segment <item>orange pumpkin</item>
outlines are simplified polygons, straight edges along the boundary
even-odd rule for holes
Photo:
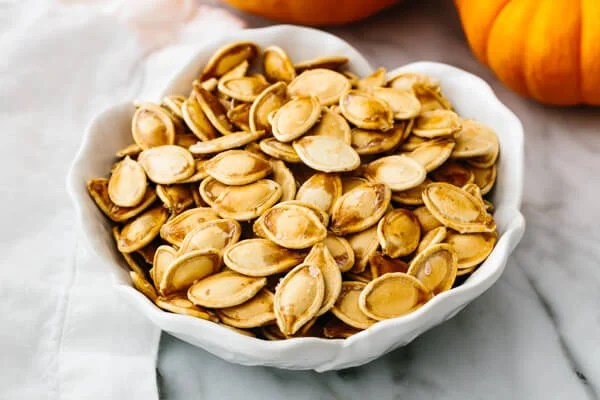
[[[541,102],[558,105],[572,105],[579,104],[600,105],[600,1],[594,0],[455,0],[466,36],[473,51],[480,61],[488,65],[505,84],[520,94],[531,97]]]
[[[324,25],[341,24],[356,21],[367,17],[399,1],[400,0],[223,0],[231,5],[243,11],[279,21],[293,23],[311,25]]]

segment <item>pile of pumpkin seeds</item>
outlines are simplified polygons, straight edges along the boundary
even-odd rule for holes
[[[131,122],[133,143],[120,151],[108,178],[90,179],[87,187],[96,204],[114,224],[113,232],[117,247],[129,267],[133,285],[163,310],[213,321],[244,334],[271,340],[303,336],[346,338],[380,321],[411,313],[440,293],[456,287],[488,257],[497,240],[492,204],[483,197],[493,189],[500,143],[493,131],[479,122],[457,116],[436,79],[416,73],[403,72],[390,77],[382,67],[364,78],[345,70],[348,58],[335,56],[294,63],[282,48],[271,46],[262,51],[252,42],[235,42],[217,51],[204,68],[188,96],[170,95],[159,104],[139,103]],[[255,66],[262,57],[262,72]]]

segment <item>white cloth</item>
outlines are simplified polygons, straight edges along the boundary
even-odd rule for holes
[[[29,399],[158,399],[155,367],[160,331],[149,322],[126,307],[112,289],[108,272],[97,268],[93,256],[79,237],[75,216],[65,190],[65,177],[69,164],[79,145],[86,125],[93,116],[114,102],[156,94],[169,77],[169,72],[185,61],[191,49],[178,47],[154,54],[150,51],[168,43],[199,42],[203,36],[238,27],[240,23],[222,11],[205,8],[198,10],[191,1],[152,0],[156,10],[169,11],[183,19],[165,17],[150,30],[144,24],[158,14],[117,1],[88,4],[57,3],[38,0],[14,1],[0,0],[0,125],[2,140],[0,147],[0,219],[3,227],[0,231],[0,295],[0,400]]]

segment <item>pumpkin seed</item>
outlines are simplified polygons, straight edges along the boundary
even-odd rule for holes
[[[240,64],[245,61],[251,62],[259,53],[259,48],[255,43],[249,42],[236,42],[225,46],[220,49],[213,55],[204,68],[200,80],[203,81],[207,80],[213,77],[220,77]]]
[[[271,173],[271,166],[269,162],[263,158],[245,150],[228,150],[217,155],[210,159],[205,165],[206,172],[221,183],[229,185],[244,185],[255,182]]]
[[[270,133],[271,129],[268,119],[268,115],[272,112],[280,108],[286,101],[286,91],[287,85],[283,82],[277,82],[266,88],[254,101],[250,109],[249,122],[250,130],[253,131],[264,130]]]
[[[213,314],[201,307],[195,305],[188,300],[186,296],[179,294],[165,297],[161,296],[156,299],[156,305],[162,309],[173,313],[191,316],[215,322],[218,320]]]
[[[411,152],[418,148],[421,145],[431,140],[427,139],[414,135],[410,134],[405,140],[402,144],[400,148],[403,152]]]
[[[242,76],[244,77],[232,78],[227,80],[221,79],[218,83],[218,90],[222,93],[234,99],[245,102],[253,102],[259,94],[267,87],[270,85],[261,76]]]
[[[252,183],[241,186],[230,186],[226,188],[220,193],[211,206],[217,211],[222,218],[230,218],[242,221],[250,220],[258,217],[266,210],[275,204],[280,198],[282,194],[282,189],[276,182],[266,179],[262,179]],[[202,198],[206,201],[205,196]]]
[[[372,226],[372,227],[364,231],[350,235],[346,237],[354,253],[355,261],[351,271],[359,274],[364,272],[370,258],[377,250],[379,246],[377,231],[377,226]]]
[[[304,201],[296,200],[288,200],[290,201],[281,202],[273,206],[274,208],[278,207],[282,207],[288,205],[293,205],[302,207],[306,208],[312,212],[319,220],[326,227],[329,223],[329,215],[325,211],[313,204]]]
[[[291,249],[301,249],[309,247],[325,239],[327,232],[324,226],[315,214],[305,207],[297,205],[285,203],[266,211],[261,217],[264,233],[268,239],[281,246]]]
[[[193,284],[188,290],[188,299],[193,303],[204,307],[217,308],[228,308],[242,304],[251,299],[266,285],[266,278],[262,277],[250,277],[239,274],[233,271],[224,271],[200,280]]]
[[[448,290],[453,286],[456,277],[457,267],[457,255],[450,245],[446,244],[436,244],[426,248],[424,251],[419,253],[412,261],[409,268],[408,273],[416,278],[430,291],[435,295]]]
[[[221,262],[218,249],[206,249],[204,250],[197,250],[180,255],[164,270],[159,287],[162,295],[169,295],[187,290],[193,283],[206,277],[218,271]]]
[[[160,245],[156,250],[154,254],[153,265],[151,272],[151,276],[155,286],[158,290],[163,277],[165,272],[177,257],[177,251],[173,247],[166,245]]]
[[[344,117],[359,128],[368,129],[372,129],[384,131],[390,130],[393,126],[393,111],[388,103],[369,93],[353,89],[345,91],[340,99],[340,109]]]
[[[491,167],[485,168],[480,168],[472,166],[469,167],[474,177],[474,182],[480,188],[482,196],[489,193],[493,187],[495,183],[497,173],[497,169],[494,163]]]
[[[494,166],[497,160],[499,153],[494,150],[486,155],[482,156],[465,159],[466,162],[471,165],[478,168],[489,168]]]
[[[498,236],[494,233],[474,233],[462,234],[449,230],[444,241],[456,252],[457,258],[457,262],[459,270],[468,269],[476,266],[483,262],[489,255],[493,249]]]
[[[250,65],[247,59],[237,65],[221,76],[220,80],[227,80],[235,78],[239,78],[244,77],[247,73]],[[211,90],[204,88],[210,91],[214,90],[214,88]],[[202,82],[206,83],[207,81]]]
[[[209,176],[202,181],[199,188],[199,192],[202,199],[206,204],[212,207],[215,203],[215,201],[220,194],[226,190],[230,186],[222,184],[215,179]]]
[[[433,229],[425,234],[422,238],[417,249],[417,254],[422,252],[429,247],[443,242],[446,237],[448,230],[444,226],[440,226],[434,229]]]
[[[187,150],[181,147],[173,145],[166,145],[151,148],[143,151],[138,157],[138,161],[151,181],[160,184],[172,184],[189,177],[195,173],[195,163],[191,153]]]
[[[198,225],[187,234],[181,244],[178,254],[180,255],[198,250],[213,249],[221,251],[236,243],[239,239],[241,234],[241,226],[236,220],[230,219],[216,219],[203,222]]]
[[[275,138],[271,137],[272,138],[266,138],[260,141],[259,146],[260,146],[260,150],[270,156],[287,162],[293,163],[297,163],[301,161],[293,147],[287,143],[283,143],[279,141]]]
[[[87,189],[90,195],[97,205],[100,210],[110,219],[115,222],[122,222],[134,217],[139,214],[156,201],[156,192],[151,190],[146,190],[144,197],[140,203],[134,207],[119,207],[111,201],[108,192],[108,186],[109,180],[105,178],[95,178],[97,179],[92,179],[87,182]]]
[[[391,190],[398,191],[407,190],[415,187],[421,184],[426,178],[426,170],[420,163],[404,155],[394,155],[377,159],[366,166],[363,174],[369,181],[383,183],[387,185]]]
[[[296,184],[294,176],[291,172],[287,167],[283,161],[279,160],[271,160],[271,164],[273,175],[273,180],[281,186],[282,192],[281,196],[280,201],[284,202],[295,199],[296,194]]]
[[[186,124],[195,136],[202,141],[207,141],[217,137],[217,132],[203,111],[195,97],[191,97],[183,102],[181,108],[182,116]]]
[[[376,87],[371,91],[374,95],[389,104],[394,114],[394,118],[400,120],[413,118],[418,116],[421,111],[421,104],[419,100],[416,96],[413,90],[403,90],[392,88]]]
[[[340,177],[334,174],[316,173],[310,178],[302,184],[302,185],[298,190],[296,197],[297,200],[313,204],[329,214],[333,206],[342,193],[342,185]]]
[[[180,180],[176,183],[182,184],[193,183],[197,183],[205,179],[208,175],[206,171],[205,166],[207,160],[197,159],[193,162],[195,162],[195,171],[192,175],[185,179]]]
[[[357,88],[360,90],[366,90],[378,88],[384,86],[386,79],[386,72],[385,68],[380,67],[369,75],[361,79],[357,83]]]
[[[388,86],[393,88],[405,90],[410,90],[414,89],[427,88],[438,91],[440,90],[440,81],[434,78],[423,74],[411,72],[399,72],[388,79]]]
[[[339,114],[330,110],[326,107],[321,107],[321,119],[305,134],[315,136],[331,136],[342,140],[348,144],[352,144],[352,136],[350,127],[347,121]]]
[[[366,155],[377,154],[389,151],[396,148],[401,144],[405,134],[406,124],[402,123],[398,123],[389,131],[385,132],[356,128],[352,129],[351,135],[352,139],[352,146],[359,155]]]
[[[470,158],[480,156],[484,156],[494,151],[494,148],[498,146],[496,135],[490,128],[476,121],[469,119],[461,119],[461,129],[455,133],[454,137],[456,144],[452,154],[452,158]]]
[[[275,292],[274,307],[277,325],[284,335],[293,335],[304,325],[315,317],[319,311],[322,305],[325,293],[325,285],[322,273],[320,269],[313,265],[303,263],[291,270],[281,281]]]
[[[323,277],[324,285],[324,295],[321,307],[317,313],[317,316],[322,315],[331,309],[336,301],[341,291],[342,283],[342,276],[336,261],[331,254],[325,244],[321,242],[314,245],[304,261],[304,264],[315,266],[320,269]]]
[[[379,242],[382,248],[383,254],[396,258],[410,254],[417,248],[420,238],[420,226],[416,217],[408,209],[394,209],[386,214],[379,222],[377,232]]]
[[[458,116],[453,111],[447,110],[434,110],[422,113],[416,120],[412,131],[415,135],[427,138],[432,138],[451,135],[457,132],[461,129],[461,122]]]
[[[331,311],[337,318],[352,327],[359,329],[367,329],[377,321],[372,319],[362,312],[359,306],[359,298],[360,294],[364,289],[366,284],[362,282],[346,281],[342,283],[342,290],[334,306]]]
[[[206,141],[196,143],[189,148],[190,152],[194,154],[202,154],[200,155],[217,153],[243,146],[260,138],[265,135],[265,131],[255,131],[251,132],[241,131]]]
[[[345,238],[335,235],[332,233],[328,233],[324,241],[325,245],[331,254],[341,272],[347,272],[353,267],[355,260],[355,254],[349,242]]]
[[[217,310],[217,314],[223,322],[231,326],[239,328],[255,328],[275,322],[274,305],[274,294],[265,289],[261,289],[253,298],[239,305]]]
[[[127,156],[121,161],[120,161],[112,171],[108,184],[108,193],[111,201],[118,206],[123,207],[135,207],[143,200],[147,186],[147,182],[146,175],[143,169],[138,163]]]
[[[369,260],[369,264],[371,275],[371,280],[388,273],[400,272],[405,273],[408,271],[409,265],[405,262],[400,259],[394,258],[389,257],[384,255],[379,252],[376,252],[370,256]]]
[[[191,188],[186,185],[171,185],[167,186],[163,185],[156,185],[156,191],[158,196],[161,200],[166,208],[174,214],[178,214],[194,204],[194,201]]]
[[[342,176],[342,194],[345,194],[354,189],[365,184],[370,183],[365,178],[354,176]]]
[[[474,174],[470,168],[466,167],[462,164],[457,162],[448,161],[438,168],[430,173],[431,176],[434,181],[450,183],[455,186],[462,187],[465,185],[474,181]]]
[[[402,205],[409,206],[418,206],[423,204],[422,195],[423,190],[427,187],[428,184],[432,182],[429,178],[425,178],[425,180],[420,184],[410,189],[405,190],[401,191],[393,191],[391,199],[396,202]]]
[[[162,207],[158,206],[146,211],[125,225],[121,231],[117,242],[119,251],[126,253],[130,253],[138,250],[150,243],[158,234],[161,227],[168,218],[168,211]]]
[[[296,72],[300,73],[307,70],[314,69],[319,69],[317,68],[336,70],[347,64],[349,60],[346,56],[327,56],[305,61],[295,64]]]
[[[250,115],[251,103],[242,103],[227,111],[227,117],[233,125],[240,129],[244,131],[251,131],[250,124]]]
[[[156,105],[149,103],[143,103],[137,107],[132,119],[132,135],[135,142],[138,146],[144,150],[157,146],[170,145],[174,143],[175,133],[175,128],[173,123],[166,110]]]
[[[442,95],[439,89],[435,89],[423,87],[420,87],[415,90],[417,97],[421,104],[421,113],[437,110],[452,110],[452,106],[450,102]]]
[[[427,208],[435,218],[445,225],[462,233],[477,232],[492,232],[496,229],[491,216],[487,213],[479,200],[474,196],[462,189],[446,183],[439,182],[430,184],[423,193],[423,199]]]
[[[147,281],[144,276],[139,274],[134,271],[130,271],[129,273],[134,287],[152,301],[154,302],[157,298],[157,294],[155,289],[150,282]]]
[[[286,52],[281,48],[277,46],[268,46],[263,53],[263,66],[267,79],[272,82],[283,81],[287,83],[291,82],[296,76],[296,71],[294,66]]]
[[[308,166],[318,171],[327,172],[337,172],[350,171],[356,169],[360,164],[360,157],[350,145],[339,139],[327,136],[305,136],[293,142],[293,147],[300,159]]]
[[[360,294],[358,303],[362,312],[369,317],[376,320],[383,320],[398,317],[414,311],[428,301],[431,296],[430,291],[417,279],[410,275],[403,273],[388,273],[373,280],[366,285]]]
[[[421,227],[421,232],[424,234],[438,227],[442,226],[441,222],[437,220],[425,206],[414,209],[413,213],[418,220]]]
[[[138,154],[143,150],[138,144],[134,143],[133,143],[122,148],[115,153],[116,156],[120,158],[127,157],[137,157]]]
[[[186,99],[186,97],[179,95],[171,95],[163,97],[161,105],[169,111],[179,119],[183,119],[183,116],[181,108],[183,103]]]
[[[233,127],[227,117],[227,111],[224,105],[219,100],[219,99],[209,92],[201,87],[197,86],[194,88],[195,98],[207,118],[216,130],[220,132],[221,134],[226,135],[233,133]]]
[[[455,145],[454,140],[447,138],[438,138],[424,143],[411,152],[406,154],[407,156],[420,163],[424,167],[427,172],[431,172],[446,162],[450,156]]]
[[[391,195],[391,191],[387,185],[379,183],[370,183],[358,187],[341,196],[334,206],[332,212],[332,220],[330,228],[333,233],[341,235],[363,231],[372,226],[382,217],[390,203]]]
[[[338,319],[339,318],[330,318],[325,324],[323,330],[323,336],[327,338],[336,339],[343,339],[348,338],[361,331],[361,329],[354,328]]]
[[[284,272],[299,264],[304,259],[305,254],[300,252],[289,250],[274,243],[266,239],[247,239],[234,244],[226,249],[224,255],[224,263],[233,270],[242,274],[250,276],[267,276]]]
[[[276,139],[282,142],[290,142],[306,133],[319,119],[321,112],[321,108],[316,97],[310,97],[300,96],[293,99],[274,112],[271,123],[272,127],[272,132]]]
[[[347,78],[343,75],[332,70],[320,68],[315,68],[303,72],[294,79],[288,86],[288,94],[290,97],[303,96],[313,96],[317,97],[320,103],[325,106],[331,105],[337,103],[344,92],[350,89],[350,84]]]

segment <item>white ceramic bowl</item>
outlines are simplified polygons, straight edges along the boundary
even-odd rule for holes
[[[495,217],[500,235],[495,249],[481,267],[461,286],[436,296],[424,306],[409,315],[381,322],[347,339],[298,338],[282,341],[267,341],[246,337],[218,325],[201,319],[164,312],[131,286],[127,270],[115,248],[110,231],[110,224],[91,199],[86,190],[86,182],[89,178],[106,176],[114,159],[114,151],[131,142],[130,123],[134,108],[130,103],[116,105],[103,112],[92,121],[84,136],[83,143],[72,165],[68,180],[68,189],[76,208],[86,240],[97,255],[99,267],[113,275],[115,284],[124,301],[131,305],[131,312],[141,313],[166,332],[229,361],[246,365],[260,365],[291,369],[311,369],[322,371],[351,367],[366,363],[396,348],[407,344],[420,334],[452,317],[496,282],[503,271],[508,257],[524,233],[524,220],[519,211],[523,176],[523,128],[517,117],[498,100],[489,86],[481,79],[469,73],[444,64],[429,62],[416,62],[390,72],[402,70],[421,72],[440,79],[444,93],[452,102],[461,116],[474,118],[492,127],[498,134],[501,150],[496,187],[492,198],[496,206]],[[337,37],[317,30],[292,26],[276,26],[267,28],[238,31],[218,38],[198,48],[190,63],[176,73],[162,93],[187,94],[200,69],[216,49],[229,42],[239,40],[251,40],[262,46],[279,45],[287,51],[293,60],[299,61],[334,54],[347,56],[350,60],[349,69],[362,76],[372,71],[371,66],[353,47]]]

